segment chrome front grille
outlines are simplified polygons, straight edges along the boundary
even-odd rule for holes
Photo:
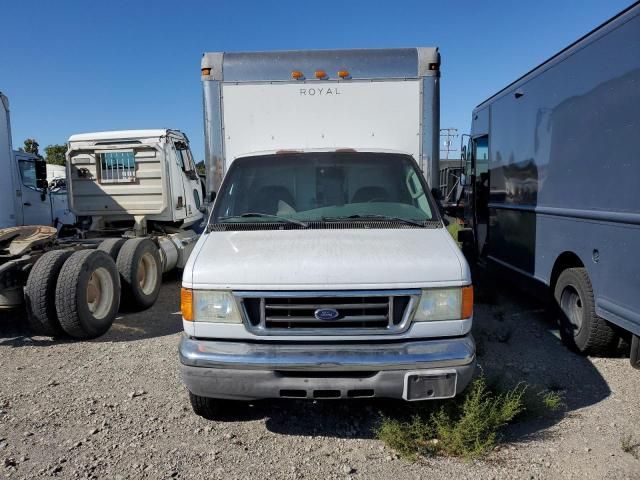
[[[393,290],[389,291],[300,292],[235,292],[243,313],[246,327],[251,331],[260,335],[346,335],[369,334],[397,334],[407,329],[413,309],[420,294],[420,290]],[[322,319],[322,313],[328,312],[333,318]]]

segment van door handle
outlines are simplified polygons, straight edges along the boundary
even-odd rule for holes
[[[30,206],[33,205],[29,202],[24,202],[23,206],[24,205],[26,206]]]

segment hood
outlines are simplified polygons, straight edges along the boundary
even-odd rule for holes
[[[280,230],[213,232],[202,236],[185,269],[184,282],[186,287],[256,290],[300,290],[410,288],[470,284],[469,269],[458,247],[444,228],[432,229]]]

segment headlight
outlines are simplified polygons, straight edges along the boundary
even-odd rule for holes
[[[241,323],[242,321],[237,305],[233,296],[229,291],[191,290],[191,296],[192,314],[190,319],[186,314],[190,313],[188,307],[189,299],[187,294],[182,308],[183,318],[190,321],[220,323]]]
[[[426,289],[422,291],[421,297],[414,317],[414,321],[425,321],[456,320],[468,318],[472,316],[473,304],[473,290],[472,286],[458,288],[448,288]]]

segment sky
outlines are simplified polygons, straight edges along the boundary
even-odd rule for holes
[[[188,134],[196,161],[204,157],[203,122],[199,59],[204,51],[231,51],[438,46],[441,53],[441,128],[452,127],[468,133],[473,108],[486,98],[631,4],[632,0],[440,1],[368,0],[266,1],[234,0],[133,1],[113,0],[91,1],[3,0],[0,5],[0,89],[10,100],[14,149],[22,145],[24,138],[37,138],[42,153],[46,145],[65,142],[72,133],[143,128],[176,128]]]

